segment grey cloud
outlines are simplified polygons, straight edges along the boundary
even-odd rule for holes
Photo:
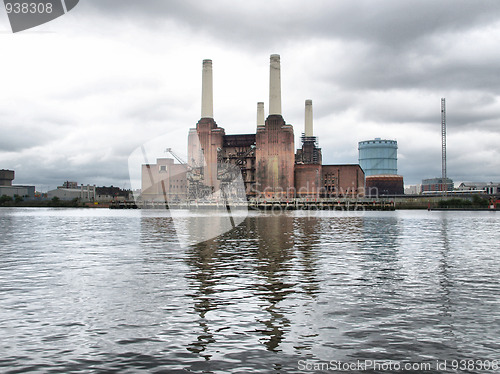
[[[115,38],[110,31],[122,29],[130,35],[130,45],[146,42],[150,32],[163,32],[165,23],[176,24],[179,34],[188,33],[186,40],[203,40],[217,48],[224,46],[245,58],[250,55],[276,53],[286,50],[291,54],[300,55],[299,47],[325,40],[335,45],[330,49],[318,50],[314,60],[306,61],[307,73],[287,88],[299,106],[285,114],[285,119],[294,125],[296,134],[300,133],[303,125],[301,79],[315,81],[307,95],[314,100],[315,122],[325,124],[324,118],[348,118],[349,111],[355,112],[361,122],[371,122],[381,132],[398,123],[409,130],[416,125],[430,129],[440,125],[439,98],[448,97],[449,133],[472,127],[484,132],[498,133],[500,113],[498,61],[494,55],[486,59],[479,55],[463,58],[467,51],[457,57],[451,52],[468,47],[460,43],[463,36],[499,21],[500,5],[498,1],[429,0],[408,2],[394,0],[379,2],[366,0],[337,2],[329,1],[266,1],[238,2],[234,1],[164,0],[85,0],[72,11],[72,16],[88,16],[89,37]],[[128,178],[126,154],[145,140],[143,133],[151,134],[158,123],[175,121],[183,142],[188,128],[194,125],[199,113],[198,102],[192,103],[193,97],[198,97],[199,86],[192,87],[196,94],[183,96],[167,89],[158,97],[163,85],[140,74],[137,78],[127,77],[129,86],[123,87],[122,76],[106,78],[99,82],[83,82],[80,87],[70,87],[58,97],[52,98],[61,102],[88,100],[99,94],[141,97],[137,102],[129,101],[121,106],[118,101],[110,101],[116,114],[106,126],[115,128],[117,134],[124,133],[123,126],[137,126],[138,138],[125,140],[118,135],[118,140],[109,139],[112,156],[99,160],[91,159],[86,164],[76,165],[61,157],[44,166],[28,158],[21,158],[15,163],[23,165],[16,171],[19,178],[36,175],[40,183],[48,185],[70,179],[83,183],[119,184]],[[63,140],[66,130],[64,123],[71,123],[71,118],[54,117],[27,124],[24,130],[9,129],[0,138],[0,148],[13,152],[48,143],[53,136]],[[398,168],[412,184],[424,178],[439,175],[440,141],[437,135],[433,152],[423,152],[420,144],[425,140],[415,138],[414,144],[400,144],[401,159]],[[339,146],[340,139],[345,136],[334,129],[342,123],[326,123],[330,127],[323,132],[330,138],[321,140],[326,163],[357,162],[356,139],[362,140],[366,134],[355,134]],[[480,161],[468,162],[457,158],[455,169],[458,176],[461,165],[478,179],[491,171],[490,167],[481,171]],[[225,127],[229,126],[236,110],[227,109]],[[296,62],[283,59],[284,64],[292,65]],[[177,35],[164,35],[166,41]],[[293,78],[284,74],[283,81]]]
[[[266,1],[240,2],[229,0],[202,2],[196,0],[146,1],[122,0],[118,3],[110,0],[88,0],[83,11],[96,12],[105,17],[129,20],[145,18],[150,21],[157,19],[175,19],[197,30],[205,30],[219,38],[231,40],[236,38],[241,43],[275,41],[284,38],[305,38],[321,36],[332,38],[347,38],[368,40],[388,46],[401,46],[431,33],[462,30],[484,24],[496,19],[500,6],[500,2],[493,0],[470,1],[462,0],[442,0],[438,2],[429,0],[415,2],[391,0],[382,3],[364,0],[346,2],[312,1],[305,3],[301,1],[273,2]]]

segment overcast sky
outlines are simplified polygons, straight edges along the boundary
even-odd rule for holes
[[[16,170],[15,184],[33,184],[42,191],[54,188],[67,180],[99,185],[130,187],[128,161],[130,154],[144,143],[166,135],[166,145],[181,155],[186,154],[188,128],[194,127],[200,116],[202,59],[212,59],[214,72],[214,115],[216,122],[230,134],[256,132],[256,102],[263,101],[268,110],[269,54],[281,54],[283,118],[294,127],[297,147],[304,124],[304,100],[313,99],[314,129],[323,150],[323,163],[358,163],[357,142],[377,137],[398,140],[398,170],[407,185],[420,183],[423,178],[437,177],[441,175],[440,98],[445,97],[447,102],[448,146],[448,174],[455,182],[468,181],[500,182],[500,0],[392,1],[275,0],[271,1],[197,0],[82,0],[71,12],[51,22],[13,35],[4,9],[0,9],[1,76],[0,95],[0,168]]]

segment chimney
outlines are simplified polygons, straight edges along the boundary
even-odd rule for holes
[[[201,118],[213,118],[213,85],[212,64],[212,60],[208,59],[203,60],[202,85],[202,103]]]
[[[312,104],[312,100],[306,100],[305,103],[305,131],[304,135],[307,137],[313,137],[313,115]]]
[[[282,115],[281,98],[281,90],[280,67],[280,55],[276,54],[272,54],[270,57],[270,90],[269,111],[269,115]]]
[[[258,102],[257,105],[257,125],[258,127],[265,126],[265,119],[264,106],[264,102]]]

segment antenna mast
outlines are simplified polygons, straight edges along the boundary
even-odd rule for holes
[[[442,189],[445,195],[447,195],[447,168],[446,163],[447,165],[446,156],[446,105],[445,98],[441,98],[441,124],[442,146]]]

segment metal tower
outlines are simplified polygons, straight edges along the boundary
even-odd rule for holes
[[[445,98],[441,98],[441,124],[442,146],[442,188],[444,193],[447,194],[447,184],[446,151],[446,107]]]

